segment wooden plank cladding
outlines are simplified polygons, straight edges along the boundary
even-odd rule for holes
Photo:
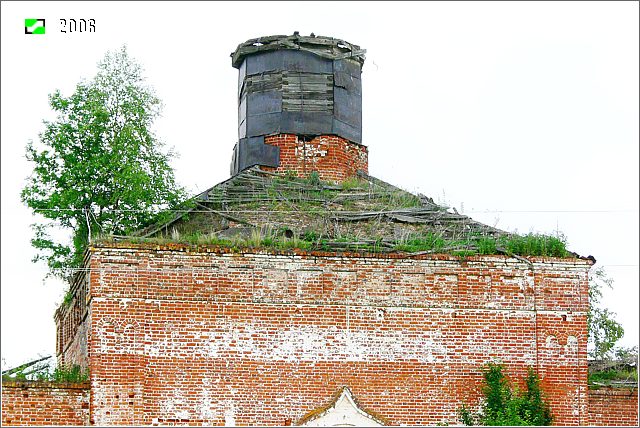
[[[324,74],[293,72],[288,71],[283,73],[283,103],[282,105],[283,111],[293,111],[324,112],[333,113],[333,75],[329,74]]]
[[[282,93],[282,111],[328,112],[333,114],[333,90],[334,80],[332,74],[286,71],[276,71],[247,76],[242,89],[241,100],[250,94],[271,91],[277,91]]]
[[[276,71],[278,72],[268,72],[250,76],[247,76],[244,83],[241,94],[241,99],[247,96],[247,94],[263,92],[273,90],[282,90],[282,72]]]

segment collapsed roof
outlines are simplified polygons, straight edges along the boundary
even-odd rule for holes
[[[338,184],[322,182],[312,173],[307,179],[269,172],[253,167],[242,172],[194,197],[186,209],[176,213],[170,220],[150,226],[134,235],[139,239],[165,239],[173,241],[185,240],[200,243],[232,243],[238,246],[255,246],[270,245],[282,248],[320,249],[333,251],[360,250],[383,252],[434,253],[478,252],[483,253],[519,253],[500,248],[499,240],[517,236],[505,231],[486,225],[437,203],[422,194],[413,194],[361,172],[354,178]],[[480,247],[488,240],[498,245],[488,252]]]

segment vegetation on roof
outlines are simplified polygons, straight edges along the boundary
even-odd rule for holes
[[[79,365],[75,365],[68,367],[52,367],[50,355],[31,361],[11,369],[4,370],[2,373],[2,381],[33,381],[63,383],[73,383],[84,382],[89,379],[89,374],[87,370],[83,370]]]
[[[627,386],[637,387],[638,379],[637,367],[628,367],[620,368],[617,369],[613,368],[601,371],[590,372],[588,379],[589,385],[593,387],[606,386],[622,387]]]
[[[239,250],[248,248],[285,250],[294,248],[305,250],[419,253],[446,253],[460,256],[500,254],[520,256],[570,257],[564,238],[530,233],[523,236],[509,233],[478,222],[447,207],[436,204],[432,199],[420,194],[416,195],[362,173],[339,184],[324,182],[314,173],[303,179],[290,173],[278,175],[255,169],[249,169],[191,199],[189,207],[173,214],[172,218],[141,231],[134,236],[115,237],[129,242],[180,243],[203,245],[215,245]]]
[[[214,233],[204,234],[198,232],[182,235],[174,229],[171,236],[149,237],[130,237],[127,241],[133,243],[154,243],[159,244],[176,243],[219,246],[238,251],[245,249],[273,249],[278,250],[299,249],[303,250],[367,252],[401,252],[411,254],[450,254],[459,256],[504,254],[508,255],[529,256],[568,257],[568,253],[562,241],[554,237],[539,235],[493,237],[471,238],[467,240],[447,240],[431,235],[393,242],[380,240],[362,239],[352,236],[343,236],[332,239],[320,238],[312,231],[299,236],[286,237],[287,229],[275,232],[271,231],[264,232],[256,228],[247,236],[241,234],[228,238],[222,238]],[[105,236],[104,241],[111,240]],[[515,251],[509,249],[514,247]]]
[[[630,348],[621,347],[616,349],[614,353],[608,357],[603,359],[589,360],[589,366],[588,383],[591,388],[596,388],[605,386],[618,387],[638,387],[638,373],[637,369],[638,363],[638,348],[635,346]]]

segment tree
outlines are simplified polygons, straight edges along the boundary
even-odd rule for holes
[[[160,112],[161,103],[151,88],[145,85],[141,66],[127,54],[126,46],[117,51],[108,52],[98,66],[98,72],[92,81],[78,83],[73,94],[65,98],[58,90],[49,95],[49,104],[58,117],[53,121],[44,121],[45,129],[39,136],[39,144],[28,143],[25,156],[36,165],[21,194],[22,202],[47,219],[49,223],[33,225],[35,235],[31,242],[39,252],[33,261],[46,260],[52,274],[65,278],[67,269],[80,266],[88,243],[97,233],[125,235],[152,222],[160,211],[175,207],[185,196],[185,191],[176,184],[173,171],[169,163],[174,154],[161,152],[162,145],[150,128]],[[70,229],[73,237],[71,245],[54,241],[48,233],[55,226]]]
[[[606,309],[599,306],[601,302],[603,287],[612,288],[613,280],[609,278],[603,268],[599,267],[589,276],[589,307],[587,316],[588,336],[588,340],[590,347],[589,356],[594,359],[599,360],[603,360],[611,357],[616,343],[624,334],[624,329],[614,318],[616,314]]]

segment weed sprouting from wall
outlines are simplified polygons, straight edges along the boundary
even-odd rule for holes
[[[483,400],[480,411],[474,413],[464,404],[459,411],[460,420],[464,425],[471,426],[543,426],[552,425],[553,417],[540,389],[539,378],[533,369],[529,368],[527,376],[525,380],[526,390],[521,392],[509,382],[504,372],[504,366],[500,364],[489,363],[483,371],[484,383],[482,387]]]

